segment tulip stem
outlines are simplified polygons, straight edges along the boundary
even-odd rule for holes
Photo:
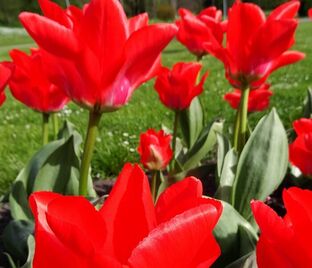
[[[239,107],[237,111],[235,124],[234,131],[234,148],[238,153],[239,154],[241,153],[246,142],[247,127],[248,113],[248,108],[249,88],[244,88],[246,89],[242,89],[242,93]]]
[[[157,193],[157,189],[158,189],[160,174],[159,176],[159,171],[155,170],[153,172],[152,170],[151,186],[151,190],[154,203],[156,203]]]
[[[42,113],[42,120],[43,118],[42,125],[42,131],[43,145],[46,145],[49,141],[49,120],[50,114],[48,113]]]
[[[178,126],[180,111],[176,110],[175,112],[173,128],[173,136],[172,145],[173,157],[171,163],[171,171],[175,170],[174,169],[175,157],[176,150],[176,146],[177,134]]]
[[[59,127],[57,113],[53,113],[52,116],[53,127],[54,133],[54,138],[56,141],[58,133],[59,129]]]
[[[88,180],[89,170],[95,143],[96,138],[98,130],[98,126],[101,118],[101,113],[93,112],[95,111],[90,111],[89,116],[89,120],[87,134],[84,146],[84,148],[81,165],[80,173],[79,190],[79,194],[83,196],[87,196]]]

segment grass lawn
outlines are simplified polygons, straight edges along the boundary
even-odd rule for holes
[[[138,162],[138,155],[136,151],[140,132],[152,127],[159,129],[162,123],[171,128],[173,113],[164,108],[158,99],[157,95],[153,89],[153,81],[150,81],[137,90],[129,104],[117,112],[104,114],[101,123],[100,135],[97,140],[96,151],[92,163],[94,175],[104,177],[117,175],[125,161]],[[7,92],[7,100],[0,109],[0,152],[1,156],[0,167],[0,194],[6,192],[20,170],[30,158],[41,146],[41,115],[14,101],[9,92]],[[282,69],[276,72],[271,76],[269,81],[272,85],[273,95],[271,105],[276,107],[286,127],[290,127],[293,120],[300,116],[302,104],[309,86],[312,86],[312,22],[301,22],[298,28],[295,49],[305,52],[307,56],[305,60],[297,64]],[[203,61],[205,68],[209,70],[210,74],[205,84],[205,90],[201,97],[205,110],[205,118],[207,122],[217,117],[226,119],[230,123],[233,119],[234,111],[223,101],[222,97],[225,92],[229,91],[230,87],[224,77],[223,65],[211,57],[206,57]],[[0,60],[9,60],[8,51],[13,48],[25,50],[34,45],[29,37],[20,32],[3,34],[0,30]],[[177,42],[173,41],[163,53],[163,63],[169,67],[178,61],[191,61],[195,58]],[[87,112],[71,103],[60,116],[61,121],[67,118],[73,123],[84,136],[87,122]],[[254,125],[262,114],[251,115],[251,124]]]

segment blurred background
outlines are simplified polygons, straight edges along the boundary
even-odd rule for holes
[[[172,20],[176,15],[178,8],[183,7],[187,8],[195,12],[197,12],[204,8],[212,5],[216,6],[220,9],[226,9],[233,4],[234,0],[120,0],[124,7],[128,16],[132,16],[144,12],[148,12],[151,18],[162,20]],[[37,0],[0,0],[0,25],[5,26],[18,26],[19,24],[17,17],[21,11],[31,11],[40,13]],[[261,6],[265,10],[271,10],[282,3],[288,0],[250,0],[247,2],[253,2]],[[300,16],[306,16],[308,8],[312,7],[312,0],[301,0]],[[70,1],[70,3],[79,6],[81,6],[89,0],[54,0],[54,1],[64,6]]]

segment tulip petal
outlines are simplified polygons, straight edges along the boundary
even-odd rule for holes
[[[271,12],[271,13],[268,18],[268,20],[272,20],[289,19],[293,19],[296,15],[300,6],[300,2],[298,1],[289,1],[279,6]]]
[[[126,263],[127,260],[135,246],[156,226],[156,222],[153,202],[147,178],[144,173],[138,165],[131,166],[131,164],[126,164],[120,174],[112,191],[100,211],[106,223],[108,236],[105,249],[108,254],[113,255],[122,263]]]
[[[140,14],[131,18],[128,20],[129,34],[130,35],[137,30],[143,27],[148,25],[148,15],[147,13],[143,13],[141,14]]]
[[[49,203],[58,198],[62,196],[56,193],[46,192],[38,192],[32,194],[29,199],[29,204],[32,210],[33,214],[35,218],[35,238],[36,242],[35,247],[35,252],[33,264],[34,267],[43,267],[47,268],[64,267],[81,267],[83,261],[81,257],[77,255],[70,249],[64,246],[64,244],[60,242],[48,225],[46,217],[46,212],[48,208]]]
[[[301,119],[294,121],[293,126],[293,127],[295,131],[298,136],[304,134],[308,133],[312,133],[312,119],[305,118],[301,118]]]
[[[140,268],[160,268],[169,268],[209,267],[212,262],[219,256],[220,250],[216,242],[212,240],[211,235],[213,229],[220,215],[217,210],[213,205],[201,205],[201,206],[191,209],[158,226],[134,249],[131,256],[128,261],[131,267]],[[210,243],[206,244],[208,240]]]
[[[12,73],[10,68],[6,67],[5,65],[0,63],[0,94],[2,90],[3,91]]]
[[[31,36],[38,44],[40,46],[51,53],[56,54],[54,55],[62,56],[66,58],[70,57],[74,57],[79,51],[79,43],[74,34],[72,30],[52,20],[42,16],[35,14],[27,12],[23,12],[18,16],[21,22],[27,31]]]
[[[272,72],[286,65],[292,64],[297,62],[305,58],[305,54],[298,51],[286,51],[279,57],[275,60],[273,65],[270,70],[270,72]]]
[[[46,214],[47,220],[50,227],[61,242],[66,246],[74,251],[77,255],[81,255],[85,258],[92,255],[96,251],[101,251],[103,248],[106,236],[105,223],[101,216],[86,198],[80,197],[62,196],[50,202]]]
[[[254,4],[248,3],[244,3],[236,2],[232,8],[229,13],[227,35],[227,46],[228,50],[237,66],[238,70],[246,70],[249,63],[248,60],[248,49],[246,48],[255,34],[255,29],[264,24],[265,20],[265,16],[263,12],[260,7]]]
[[[67,28],[72,28],[72,23],[70,19],[66,13],[60,6],[53,2],[49,0],[38,0],[40,7],[45,17],[57,22]]]

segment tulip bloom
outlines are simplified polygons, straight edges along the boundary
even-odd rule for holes
[[[170,147],[172,137],[170,134],[166,135],[162,129],[157,133],[154,129],[150,129],[146,132],[141,134],[140,137],[140,143],[138,149],[141,158],[141,162],[144,166],[146,168],[150,170],[162,170],[166,168],[170,161],[173,153]]]
[[[46,113],[57,112],[63,109],[69,100],[62,89],[52,82],[46,70],[45,52],[39,49],[32,49],[30,55],[15,49],[9,52],[14,64],[15,69],[9,84],[10,89],[13,96],[22,103],[31,108],[39,112]]]
[[[49,192],[38,192],[31,195],[30,203],[35,219],[35,252],[33,264],[34,268],[71,267],[81,268],[94,267],[162,268],[181,267],[210,267],[220,254],[220,249],[212,234],[213,229],[222,213],[222,204],[218,201],[202,197],[202,186],[199,180],[189,177],[167,189],[158,199],[155,207],[153,203],[146,175],[137,165],[133,166],[126,164],[118,178],[112,191],[102,207],[98,212],[84,197],[64,196]]]
[[[248,99],[248,112],[251,112],[262,111],[268,108],[270,100],[270,96],[271,97],[273,93],[269,89],[270,85],[268,84],[264,84],[264,85],[257,89],[250,91],[250,93]],[[233,109],[238,109],[239,107],[241,96],[241,90],[237,89],[236,89],[232,92],[228,93],[224,95],[224,100],[226,100]]]
[[[251,206],[256,221],[259,226],[261,234],[256,248],[257,262],[259,268],[276,267],[303,268],[312,263],[311,243],[312,233],[311,229],[312,221],[312,209],[311,205],[312,201],[312,191],[292,187],[292,188],[283,191],[283,198],[287,213],[284,218],[279,217],[273,210],[263,203],[259,201],[252,201]]]
[[[116,0],[92,0],[81,9],[71,6],[64,10],[56,4],[49,0],[38,0],[44,16],[26,12],[21,13],[19,17],[22,23],[28,32],[40,46],[57,57],[59,64],[55,64],[55,79],[63,85],[68,96],[79,105],[89,110],[89,121],[81,167],[79,188],[81,195],[87,195],[87,180],[96,137],[101,116],[103,112],[115,111],[127,103],[133,92],[137,88],[144,82],[155,76],[160,66],[160,53],[176,34],[178,28],[172,24],[163,24],[147,25],[147,14],[142,14],[128,20],[120,2]]]
[[[10,68],[8,68],[5,64],[1,63],[0,64],[0,106],[2,105],[6,98],[4,91],[5,87],[8,82],[10,78],[12,73]]]
[[[297,137],[293,143],[289,145],[289,159],[292,165],[298,167],[303,174],[308,176],[312,176],[312,123],[312,119],[301,118],[303,119],[296,120],[293,124],[294,129],[297,135]]]
[[[308,11],[308,15],[311,19],[312,17],[312,9],[311,7]]]
[[[171,70],[163,66],[156,79],[154,87],[158,93],[161,101],[164,105],[170,109],[177,110],[183,110],[189,107],[193,98],[197,96],[202,93],[203,89],[203,85],[208,75],[207,71],[203,76],[200,82],[196,85],[197,78],[201,68],[201,64],[197,63],[186,63],[180,62],[175,64]]]
[[[197,16],[196,16],[186,9],[182,8],[178,10],[181,19],[176,22],[179,28],[177,35],[177,40],[187,47],[188,50],[199,58],[207,54],[207,52],[204,47],[204,43],[209,42],[212,34],[216,40],[221,45],[223,41],[223,37],[225,30],[226,26],[224,22],[222,22],[222,11],[215,8],[217,7],[209,7],[201,11]]]
[[[58,80],[63,83],[67,94],[76,103],[90,110],[94,110],[98,113],[116,110],[127,103],[134,90],[144,82],[152,78],[159,67],[159,56],[161,52],[177,32],[177,28],[170,24],[163,24],[147,26],[147,15],[143,14],[128,20],[121,5],[118,0],[93,0],[82,9],[72,6],[64,10],[56,4],[49,0],[38,0],[44,16],[26,12],[22,12],[19,17],[22,23],[28,32],[40,46],[52,54],[61,57],[58,68],[63,70],[63,78]]]
[[[243,89],[250,88],[257,88],[263,84],[272,72],[281,67],[298,61],[304,58],[304,54],[296,51],[287,51],[294,43],[294,34],[298,23],[295,17],[300,5],[300,1],[289,1],[277,8],[266,18],[264,12],[257,5],[250,3],[243,3],[237,0],[229,11],[228,20],[226,44],[225,48],[216,40],[211,39],[211,41],[205,45],[207,51],[223,62],[226,70],[226,76],[230,83],[235,88]]]

